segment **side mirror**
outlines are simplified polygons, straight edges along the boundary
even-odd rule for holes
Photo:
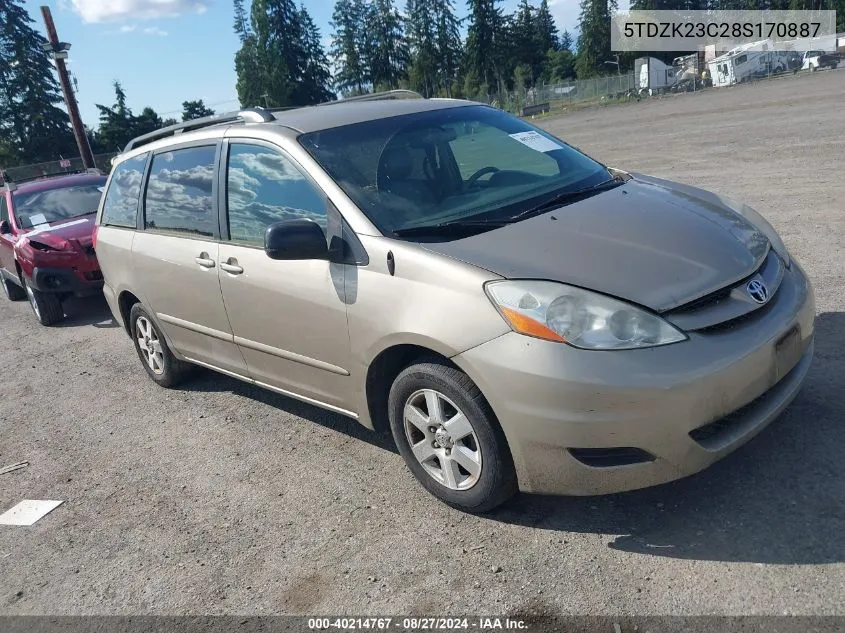
[[[8,220],[3,220],[1,221],[0,222],[0,234],[11,234],[11,228],[10,224]]]
[[[268,257],[275,260],[297,260],[328,259],[327,238],[322,228],[315,222],[309,219],[297,219],[283,221],[270,225],[265,232],[265,251]]]

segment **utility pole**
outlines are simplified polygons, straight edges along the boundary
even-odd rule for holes
[[[65,62],[71,44],[59,41],[49,6],[41,6],[41,10],[48,36],[49,45],[45,45],[45,49],[54,61],[59,77],[60,83],[83,165],[87,170],[96,167],[91,148],[80,116],[77,102],[69,78]]]

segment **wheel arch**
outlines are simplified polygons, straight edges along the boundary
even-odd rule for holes
[[[118,297],[118,306],[125,330],[128,336],[132,336],[130,320],[129,318],[132,307],[137,303],[142,303],[138,297],[129,290],[123,290]]]
[[[389,433],[388,404],[388,397],[394,381],[400,372],[409,366],[422,359],[435,359],[458,369],[456,365],[444,354],[424,345],[409,343],[396,343],[380,351],[368,365],[365,380],[365,395],[368,416],[374,430],[379,433]]]

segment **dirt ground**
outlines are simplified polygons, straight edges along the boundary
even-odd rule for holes
[[[845,450],[845,183],[845,69],[727,89],[586,111],[543,121],[542,125],[608,164],[711,188],[755,206],[770,219],[815,283],[818,309],[817,354],[807,385],[790,409],[754,441],[701,474],[658,488],[599,498],[542,498],[522,496],[490,518],[461,514],[434,500],[417,485],[391,446],[346,419],[208,372],[177,391],[160,390],[146,377],[126,335],[114,326],[103,301],[76,302],[68,306],[72,318],[56,329],[37,326],[26,303],[0,302],[0,466],[28,459],[29,467],[0,476],[0,511],[25,498],[67,500],[33,527],[0,527],[0,612],[10,614],[498,614],[845,614],[845,480],[842,473]]]

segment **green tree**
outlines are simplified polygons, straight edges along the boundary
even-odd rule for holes
[[[249,24],[235,21],[242,44],[235,57],[235,68],[238,76],[237,89],[242,106],[268,105],[278,107],[310,105],[333,98],[328,60],[321,44],[319,31],[304,6],[298,8],[292,0],[252,0]]]
[[[366,12],[364,31],[367,35],[365,49],[365,56],[371,82],[375,89],[392,89],[398,87],[400,80],[407,76],[407,68],[410,55],[404,35],[403,22],[392,0],[373,0]]]
[[[545,55],[550,50],[558,50],[560,44],[557,27],[549,9],[548,0],[541,0],[535,19],[535,35],[541,55]]]
[[[145,107],[137,117],[132,117],[131,122],[131,127],[133,138],[137,136],[144,135],[164,127],[164,123],[159,115],[151,107]]]
[[[617,0],[581,0],[581,11],[579,20],[580,32],[578,43],[578,52],[576,64],[577,75],[579,79],[592,77],[604,73],[608,68],[603,62],[611,59],[610,40],[610,22],[612,14],[617,8]]]
[[[434,96],[437,90],[438,78],[436,19],[432,0],[408,0],[406,7],[406,30],[409,42],[412,61],[409,70],[410,87],[428,97]]]
[[[568,30],[564,30],[563,34],[561,36],[559,46],[560,50],[566,50],[572,52],[574,43],[571,35]]]
[[[209,116],[214,115],[215,111],[212,109],[207,107],[202,99],[198,100],[192,101],[184,101],[183,104],[182,121],[187,121]]]
[[[514,75],[516,87],[532,86],[540,74],[546,51],[554,45],[541,42],[539,24],[539,15],[536,9],[529,4],[528,0],[521,0],[517,10],[512,20],[513,59],[522,67],[518,78]]]
[[[563,48],[559,50],[548,50],[542,76],[544,82],[549,83],[558,83],[569,80],[574,79],[576,75],[575,68],[575,55],[570,51]]]
[[[504,17],[498,5],[501,0],[467,0],[469,24],[465,50],[465,70],[467,87],[488,87],[496,84],[500,92],[503,88],[503,61],[507,53],[507,37]]]
[[[299,10],[298,19],[301,29],[301,39],[299,43],[299,52],[301,56],[301,65],[297,74],[300,78],[294,93],[292,105],[308,105],[335,100],[335,96],[331,89],[332,83],[332,77],[328,58],[322,44],[320,32],[304,5]]]
[[[31,163],[57,159],[59,155],[72,155],[77,151],[67,115],[59,106],[63,101],[51,62],[42,47],[47,41],[32,27],[33,21],[19,0],[0,0],[0,138],[3,142],[0,148],[6,162]]]
[[[453,87],[458,80],[463,49],[460,32],[460,22],[455,14],[454,4],[452,0],[433,0],[433,16],[435,24],[435,50],[436,68],[442,92],[449,96],[453,96]]]
[[[107,152],[122,151],[123,147],[135,136],[134,118],[126,103],[126,95],[119,81],[114,81],[113,85],[115,92],[115,102],[112,106],[96,105],[100,113],[100,125],[96,133],[97,145]]]
[[[338,0],[335,5],[331,25],[334,30],[332,37],[332,45],[330,53],[335,65],[335,85],[340,91],[352,94],[361,94],[365,92],[365,86],[370,83],[369,70],[366,66],[363,50],[366,12],[366,7],[363,0]]]
[[[233,0],[234,8],[234,29],[243,44],[249,32],[249,26],[246,9],[245,11],[243,0]]]

